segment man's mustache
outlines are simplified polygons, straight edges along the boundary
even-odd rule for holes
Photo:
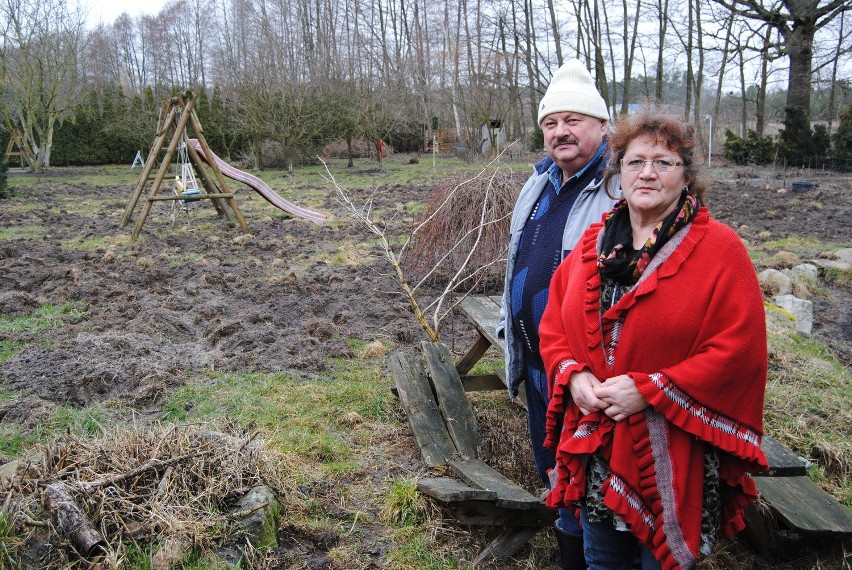
[[[560,145],[566,144],[577,145],[579,141],[578,139],[572,136],[568,136],[566,137],[562,137],[553,141],[552,145],[554,148]]]

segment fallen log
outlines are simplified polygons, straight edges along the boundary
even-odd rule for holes
[[[106,541],[78,506],[70,494],[66,485],[60,481],[46,485],[44,496],[45,508],[51,515],[61,533],[69,538],[75,549],[82,558],[90,558],[103,552],[107,545]]]

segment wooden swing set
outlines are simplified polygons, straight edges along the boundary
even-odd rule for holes
[[[211,200],[218,214],[230,220],[226,206],[231,209],[237,222],[244,233],[248,234],[250,231],[219,166],[212,160],[209,165],[216,179],[212,178],[204,167],[204,162],[187,135],[187,126],[191,126],[201,150],[207,156],[214,156],[204,137],[203,129],[195,112],[196,97],[190,90],[173,97],[164,105],[155,140],[148,155],[138,181],[120,222],[120,228],[128,224],[160,155],[164,152],[141,214],[136,223],[132,235],[133,240],[138,237],[154,203],[161,201],[178,201],[183,205],[188,201]],[[180,152],[182,182],[180,175],[176,180],[176,186],[182,191],[171,194],[158,194],[166,177],[176,152]],[[187,171],[191,177],[192,167],[198,174],[206,193],[187,186]],[[168,146],[164,146],[168,139]]]
[[[4,156],[9,161],[14,157],[18,157],[22,169],[25,165],[25,159],[27,164],[32,164],[36,159],[35,155],[31,149],[20,129],[15,127],[9,139]]]

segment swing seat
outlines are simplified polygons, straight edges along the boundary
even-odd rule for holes
[[[197,189],[188,189],[182,192],[180,195],[182,197],[180,201],[183,205],[189,202],[193,202],[201,200],[199,199],[201,198],[193,197],[201,194],[201,190]]]

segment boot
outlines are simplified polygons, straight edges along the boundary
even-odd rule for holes
[[[554,527],[560,554],[557,566],[557,570],[585,570],[587,567],[585,560],[583,549],[583,536],[569,533],[557,527]]]

